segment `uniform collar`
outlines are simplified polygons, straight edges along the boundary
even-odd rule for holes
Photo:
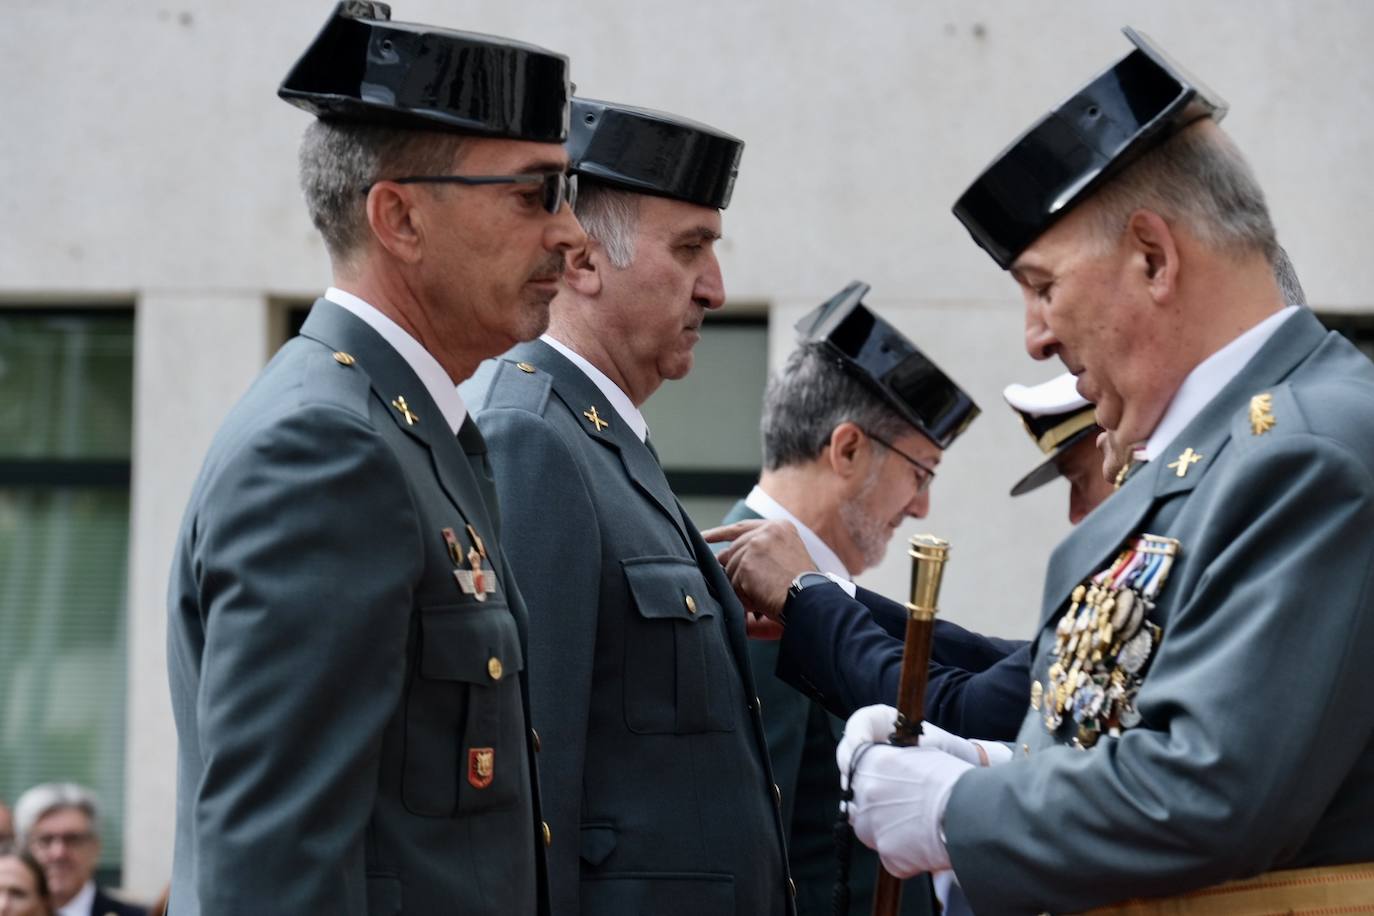
[[[374,329],[401,357],[420,380],[443,416],[455,436],[468,415],[467,408],[453,381],[434,356],[406,331],[374,306],[354,294],[331,286],[324,294],[324,298],[347,310]]]
[[[540,339],[565,357],[582,371],[598,388],[616,412],[641,442],[646,441],[648,434],[647,423],[642,414],[626,393],[593,364],[564,344],[548,334],[543,334]]]
[[[1250,361],[1288,318],[1298,311],[1298,306],[1287,306],[1240,335],[1196,366],[1185,379],[1143,448],[1135,451],[1135,458],[1149,462],[1159,456],[1202,410]]]
[[[831,573],[847,579],[853,578],[835,551],[807,526],[759,486],[755,485],[744,501],[746,506],[764,519],[778,519],[790,522],[796,529],[818,572]]]

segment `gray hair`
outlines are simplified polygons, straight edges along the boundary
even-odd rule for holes
[[[79,784],[71,783],[45,783],[30,788],[17,799],[13,811],[16,833],[22,845],[27,845],[32,828],[42,818],[59,809],[76,809],[85,813],[91,822],[93,831],[97,829],[99,806],[94,793]]]
[[[1294,267],[1285,249],[1281,245],[1276,247],[1276,254],[1273,263],[1273,269],[1276,281],[1284,298],[1286,305],[1307,305],[1306,297]]]
[[[444,174],[454,167],[465,137],[454,132],[415,130],[348,122],[333,122],[316,119],[307,126],[299,152],[299,179],[311,220],[321,234],[332,257],[346,262],[369,235],[364,188],[385,177]]]
[[[1262,189],[1234,143],[1222,131],[1203,131],[1196,128],[1183,130],[1145,154],[1102,187],[1091,197],[1103,243],[1117,240],[1133,211],[1143,208],[1156,212],[1167,221],[1183,223],[1207,245],[1237,257],[1257,253],[1273,264],[1279,245]]]
[[[913,430],[913,426],[866,385],[851,375],[818,343],[804,344],[789,356],[782,371],[771,376],[765,391],[761,424],[764,467],[769,470],[806,463],[816,458],[827,444],[835,427],[846,421],[853,422],[866,432],[891,441]]]
[[[580,175],[575,215],[589,237],[602,245],[611,264],[619,270],[631,266],[635,253],[635,238],[639,217],[639,195],[633,192],[613,188]]]

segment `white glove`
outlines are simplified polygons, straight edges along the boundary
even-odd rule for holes
[[[878,705],[858,710],[849,720],[836,754],[843,789],[847,789],[854,757],[866,746],[854,771],[853,800],[847,803],[847,812],[858,839],[877,851],[886,870],[903,879],[919,873],[951,868],[940,828],[948,798],[957,779],[980,760],[975,744],[932,726],[924,730],[921,746],[900,749],[885,744],[897,715],[894,707]]]
[[[874,705],[856,711],[847,722],[843,739],[837,750],[837,762],[840,767],[842,789],[847,788],[848,762],[859,745],[866,743],[886,744],[896,721],[897,713],[895,707],[884,705]],[[1011,749],[1001,742],[962,738],[927,722],[923,722],[920,745],[941,750],[974,766],[990,766],[1008,762],[1013,756]]]
[[[942,836],[941,825],[950,793],[958,779],[973,766],[941,750],[923,746],[903,748],[876,744],[862,754],[853,777],[853,800],[848,803],[848,816],[857,837],[866,845],[876,850],[885,868],[894,876],[907,878],[916,874],[951,868],[951,862]]]

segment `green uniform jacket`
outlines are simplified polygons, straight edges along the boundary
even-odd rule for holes
[[[943,822],[953,865],[976,912],[1003,914],[1076,911],[1130,897],[1167,895],[1278,869],[1374,860],[1374,510],[1374,366],[1350,344],[1303,310],[1287,319],[1257,354],[1162,453],[1089,517],[1055,550],[1048,567],[1033,679],[1045,683],[1056,624],[1075,585],[1110,564],[1127,538],[1145,532],[1177,538],[1182,548],[1151,617],[1164,631],[1137,700],[1142,723],[1083,752],[1048,733],[1038,710],[1030,711],[1018,740],[1030,750],[1008,765],[968,772],[954,787]],[[1271,394],[1273,427],[1252,423],[1251,398]],[[1186,447],[1203,457],[1181,476],[1169,466]]]
[[[482,439],[470,420],[455,438],[418,378],[396,351],[365,323],[331,302],[317,301],[299,337],[283,347],[224,421],[195,485],[177,543],[169,595],[168,659],[173,709],[179,737],[177,823],[171,911],[181,916],[232,914],[530,914],[546,911],[538,800],[526,701],[526,612],[505,563]],[[481,602],[459,589],[444,528],[469,550],[468,524],[482,537],[496,591]],[[417,422],[409,425],[393,402],[402,396]]]
[[[505,523],[511,563],[529,607],[532,708],[543,742],[541,761],[543,795],[554,838],[549,864],[553,912],[559,916],[771,916],[793,912],[779,812],[745,646],[744,614],[722,570],[673,496],[658,462],[581,370],[541,340],[517,347],[504,359],[486,364],[464,390],[490,448]]]

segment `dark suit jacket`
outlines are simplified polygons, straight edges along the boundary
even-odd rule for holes
[[[485,366],[464,390],[491,449],[512,564],[530,608],[532,706],[543,739],[542,780],[554,837],[549,866],[555,913],[560,916],[652,913],[656,916],[770,916],[793,911],[778,806],[745,645],[744,614],[719,565],[672,494],[658,462],[581,370],[547,344],[536,340]]]
[[[816,699],[835,715],[846,717],[862,706],[893,702],[898,692],[906,616],[903,606],[860,587],[852,599],[838,585],[828,584],[809,587],[786,603],[787,624],[781,641],[776,676]],[[1014,738],[1026,712],[1029,696],[1029,644],[982,636],[937,618],[925,703],[925,718],[950,732],[969,737],[1008,740]]]
[[[839,777],[834,750],[842,736],[845,722],[773,674],[778,662],[779,642],[774,640],[750,640],[748,649],[755,674],[770,756],[782,797],[782,809],[792,875],[798,889],[798,911],[801,916],[833,916],[832,898],[837,876],[837,859],[833,833],[840,801]],[[851,843],[850,890],[850,915],[868,916],[872,909],[872,895],[878,863],[877,854],[856,840]],[[922,878],[905,883],[900,912],[906,916],[931,913],[931,891],[928,879]],[[722,524],[759,517],[741,499],[724,518]]]
[[[97,886],[89,916],[147,916],[147,908],[120,901],[106,895]]]
[[[171,904],[176,915],[283,913],[535,913],[542,891],[542,842],[526,701],[526,612],[505,563],[482,437],[469,421],[455,438],[418,378],[395,350],[361,320],[328,301],[319,300],[298,337],[285,345],[225,419],[194,487],[177,544],[169,595],[168,665],[179,746],[177,825]],[[442,529],[451,528],[466,550],[468,524],[483,538],[498,589],[483,602],[460,590]],[[402,396],[419,421],[410,426],[392,403]]]

